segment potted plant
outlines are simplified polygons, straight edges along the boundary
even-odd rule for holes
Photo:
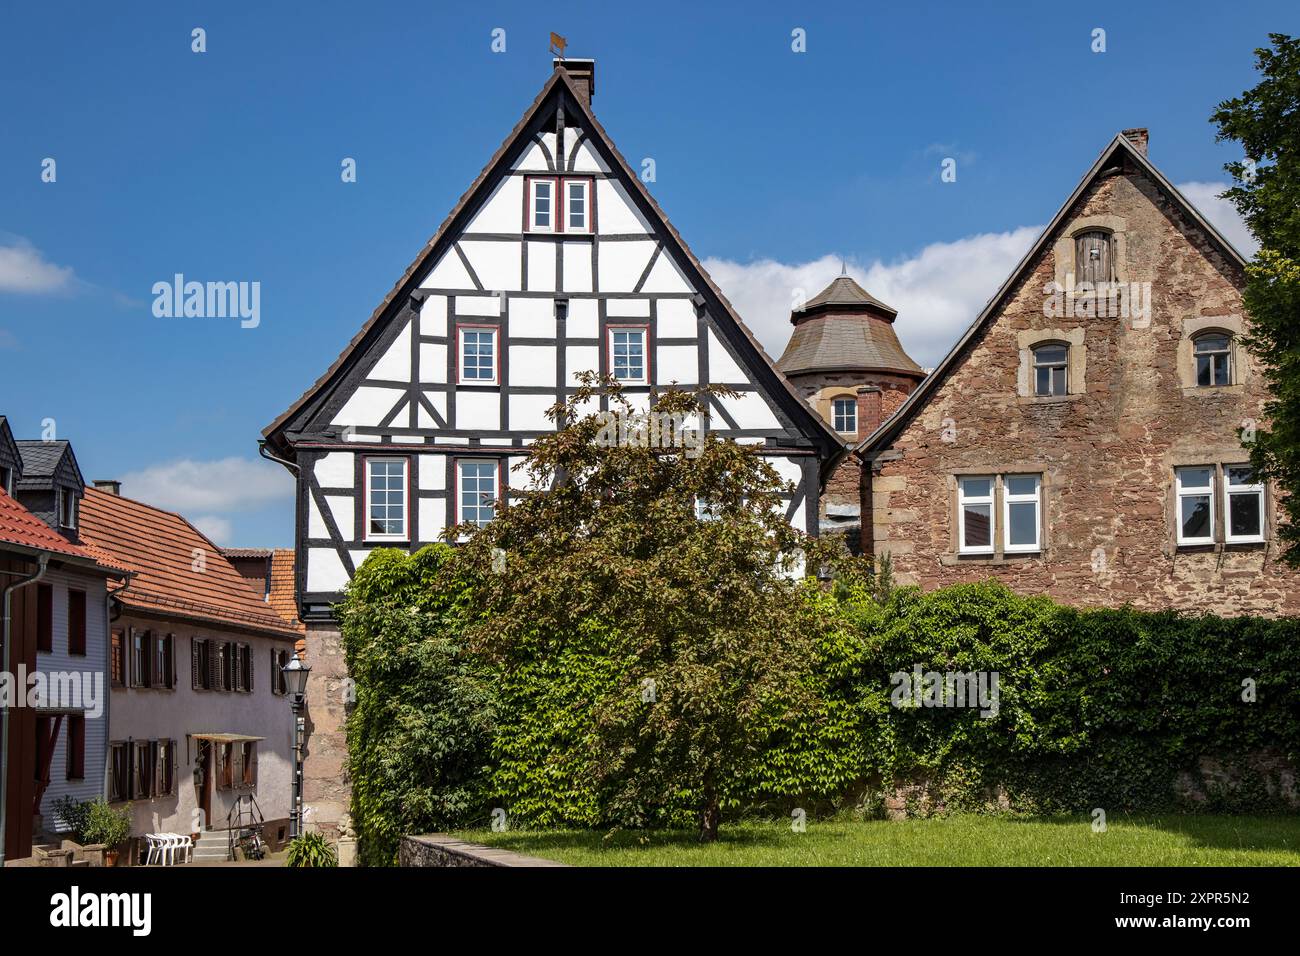
[[[119,846],[131,834],[130,804],[121,809],[115,809],[100,799],[90,803],[83,835],[86,842],[104,845],[106,866],[116,866],[119,855]]]
[[[287,853],[286,866],[298,868],[303,867],[335,867],[339,864],[334,849],[319,832],[308,832],[290,842]]]

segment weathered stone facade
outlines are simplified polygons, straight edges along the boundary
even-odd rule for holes
[[[1300,578],[1276,559],[1277,489],[1266,488],[1263,543],[1225,544],[1224,467],[1249,461],[1238,431],[1262,420],[1267,393],[1255,360],[1239,345],[1244,326],[1241,261],[1147,163],[1141,149],[1120,138],[1112,144],[1018,272],[964,341],[876,441],[859,449],[871,465],[864,472],[869,508],[867,551],[891,554],[898,580],[931,587],[996,577],[1022,593],[1044,593],[1073,604],[1274,614],[1300,612]],[[1041,475],[1040,548],[1031,553],[958,554],[958,482],[962,476]],[[1045,287],[1075,271],[1076,235],[1098,228],[1114,236],[1114,279],[1149,290],[1147,315],[1047,314]],[[1214,544],[1178,546],[1176,467],[1215,465]],[[1029,349],[1037,342],[1067,343],[1071,356],[1068,394],[1037,397],[1030,384]],[[1209,328],[1231,333],[1232,383],[1197,387],[1192,336]],[[1004,521],[1002,482],[998,482],[991,520]]]
[[[306,692],[306,729],[303,759],[304,781],[303,786],[304,820],[307,827],[319,830],[331,840],[336,840],[349,827],[351,790],[347,769],[347,745],[345,727],[347,708],[352,697],[338,624],[314,621],[307,624],[306,658],[312,669]]]

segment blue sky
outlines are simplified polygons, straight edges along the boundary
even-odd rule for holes
[[[1252,52],[1273,31],[1296,33],[1300,14],[1295,2],[1121,4],[1099,16],[1094,5],[930,3],[524,4],[167,2],[9,4],[0,29],[0,77],[8,94],[0,127],[0,407],[20,437],[38,437],[45,418],[73,443],[87,478],[123,477],[125,493],[181,510],[225,544],[290,545],[293,521],[289,475],[256,459],[256,438],[327,367],[430,236],[549,76],[548,31],[568,36],[570,55],[597,58],[596,113],[628,159],[655,158],[654,195],[772,352],[781,351],[793,286],[813,294],[846,263],[871,291],[900,309],[899,333],[920,363],[934,365],[1119,128],[1150,126],[1152,159],[1244,247],[1250,241],[1213,197],[1234,146],[1215,143],[1207,118],[1215,103],[1255,83]],[[261,282],[261,325],[243,330],[235,319],[155,318],[151,287],[178,272],[190,279]],[[357,183],[340,182],[343,157],[357,160]],[[957,159],[957,182],[940,181],[943,159]],[[192,28],[206,30],[207,52],[191,52]],[[791,51],[793,29],[806,30],[806,53]],[[493,29],[506,30],[506,52],[491,52]],[[45,158],[56,160],[56,181],[41,182]],[[1105,29],[1105,53],[1092,52],[1094,28]]]

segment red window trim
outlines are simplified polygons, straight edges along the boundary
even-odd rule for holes
[[[652,376],[651,353],[648,323],[644,324],[636,323],[615,323],[611,322],[606,324],[606,355],[607,369],[610,376],[614,376],[613,331],[643,330],[644,381],[626,381],[626,384],[634,387],[647,386],[653,381]]]
[[[454,512],[449,526],[454,526],[463,523],[460,510],[461,505],[460,466],[463,462],[474,462],[478,463],[495,461],[497,467],[496,490],[496,503],[494,507],[494,518],[506,506],[506,502],[503,465],[505,460],[499,457],[483,456],[457,456],[452,459],[452,479],[454,486]]]
[[[494,386],[501,386],[501,366],[500,359],[502,343],[502,326],[498,324],[462,322],[456,322],[454,336],[456,353],[455,368],[455,384]],[[479,379],[462,381],[463,348],[460,334],[462,329],[482,329],[494,331],[494,380],[488,381]]]
[[[589,175],[538,175],[524,176],[524,233],[535,232],[539,235],[569,234],[579,236],[594,235],[596,222],[594,177]],[[533,204],[532,184],[538,181],[547,181],[551,183],[553,192],[552,215],[553,227],[548,230],[534,229],[532,221],[534,210]],[[567,183],[580,181],[586,184],[587,213],[585,229],[570,231],[567,226]]]
[[[398,454],[362,455],[362,542],[374,541],[391,544],[412,541],[412,518],[410,504],[412,497],[411,490],[411,456]],[[405,471],[405,479],[403,483],[404,499],[404,535],[400,537],[386,536],[373,537],[369,531],[369,468],[371,460],[394,461],[402,461]]]

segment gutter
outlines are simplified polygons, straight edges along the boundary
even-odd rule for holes
[[[272,454],[268,451],[268,440],[259,438],[258,445],[259,456],[265,459],[282,465],[296,476],[299,474],[299,467],[295,464]]]
[[[48,569],[49,553],[42,553],[38,559],[38,570],[34,574],[5,586],[3,590],[3,632],[4,642],[0,674],[10,674],[11,649],[13,642],[11,632],[11,594],[15,591],[38,581],[45,576]],[[7,779],[9,759],[8,731],[11,706],[0,709],[0,868],[4,865],[5,849],[4,845],[7,821]]]

